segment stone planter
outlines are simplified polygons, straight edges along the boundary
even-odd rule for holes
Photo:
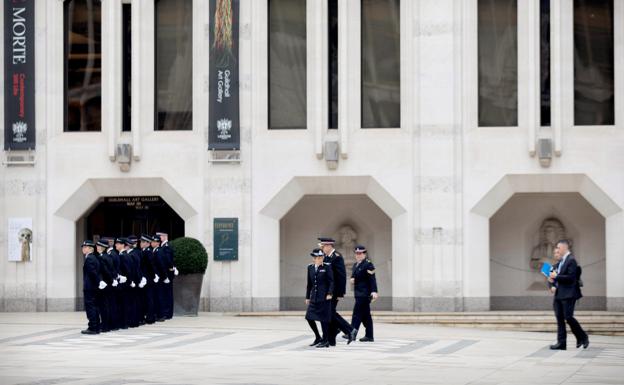
[[[203,278],[205,274],[189,274],[187,275],[180,275],[175,278],[173,287],[174,305],[174,316],[197,316]]]

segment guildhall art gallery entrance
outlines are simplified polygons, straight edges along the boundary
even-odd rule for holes
[[[167,232],[170,240],[185,236],[184,221],[160,196],[132,196],[128,197],[101,197],[85,215],[76,222],[76,234],[78,240],[87,239],[92,239],[96,241],[102,237],[112,237],[147,234],[153,234],[157,231]],[[78,246],[76,257],[76,295],[77,299],[76,306],[79,311],[83,305],[82,296],[82,273],[83,257]]]

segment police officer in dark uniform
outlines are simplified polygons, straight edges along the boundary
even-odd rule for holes
[[[334,290],[334,285],[333,272],[330,265],[323,262],[324,255],[321,249],[314,249],[310,254],[314,259],[314,263],[308,265],[307,270],[306,305],[308,306],[305,317],[308,323],[315,335],[315,341],[309,346],[315,346],[318,348],[324,348],[330,346],[328,338],[329,334],[329,326],[332,316],[332,312],[331,301]],[[320,321],[323,333],[323,337],[321,338],[315,321]]]
[[[165,267],[167,272],[167,276],[172,283],[165,286],[164,297],[164,301],[165,306],[164,313],[166,319],[171,319],[173,316],[173,284],[174,278],[178,275],[178,271],[174,264],[174,257],[173,250],[169,244],[168,239],[168,234],[163,232],[157,232],[156,235],[160,237],[161,243],[161,247],[165,256]]]
[[[133,325],[139,326],[145,324],[145,319],[143,318],[142,305],[143,290],[147,283],[146,277],[145,277],[141,268],[141,251],[136,246],[138,239],[135,235],[131,235],[126,238],[129,245],[127,252],[130,257],[134,274],[134,280],[135,284],[134,293],[134,300]]]
[[[367,251],[364,246],[359,245],[354,248],[356,262],[353,266],[350,280],[354,287],[354,291],[355,303],[353,311],[351,326],[357,331],[362,322],[366,330],[365,336],[360,339],[361,342],[374,342],[373,329],[373,321],[371,316],[370,303],[378,298],[377,285],[375,275],[375,268],[373,264],[367,257]]]
[[[141,254],[140,265],[143,275],[146,279],[146,284],[144,288],[142,288],[141,307],[142,319],[144,319],[147,324],[153,324],[156,320],[156,308],[155,299],[157,291],[157,286],[160,278],[153,264],[153,251],[150,245],[152,238],[144,233],[140,239]]]
[[[357,332],[349,323],[340,316],[336,310],[339,299],[344,297],[346,290],[346,269],[342,255],[334,249],[335,239],[322,237],[318,238],[321,249],[325,255],[324,262],[330,264],[333,271],[334,285],[333,295],[331,300],[332,310],[332,319],[329,326],[328,339],[330,345],[333,346],[336,344],[336,336],[341,329],[347,335],[348,345],[355,339]]]
[[[122,288],[120,284],[120,276],[119,271],[120,265],[120,261],[118,253],[114,247],[114,238],[107,237],[102,239],[107,242],[108,247],[105,252],[112,264],[115,277],[116,284],[113,289],[112,304],[112,330],[118,330],[121,326],[121,316],[122,312],[120,309],[122,292]]]
[[[98,306],[100,310],[101,322],[101,332],[109,332],[113,327],[112,323],[113,313],[113,287],[117,285],[116,278],[116,274],[113,270],[113,266],[112,260],[109,260],[108,256],[105,252],[108,246],[107,242],[100,240],[96,244],[96,255],[99,263],[102,280],[107,284],[106,288],[98,292]]]
[[[82,252],[85,257],[85,261],[83,267],[83,287],[84,305],[88,322],[88,328],[80,332],[83,334],[99,334],[100,330],[100,317],[97,302],[97,292],[106,287],[106,283],[101,278],[99,262],[94,252],[95,247],[95,243],[90,240],[85,240],[82,244]]]
[[[114,247],[118,256],[119,264],[118,281],[119,279],[119,300],[118,305],[119,317],[119,327],[126,330],[131,323],[131,318],[132,308],[129,299],[132,294],[130,284],[129,278],[132,274],[130,270],[131,266],[128,255],[125,250],[125,238],[115,238],[114,243]]]
[[[161,241],[160,236],[154,235],[151,242],[151,246],[153,250],[152,257],[152,262],[156,273],[160,278],[156,288],[154,300],[156,315],[156,319],[158,322],[162,322],[166,320],[166,312],[167,308],[166,293],[171,285],[171,281],[168,276],[166,257],[164,250],[160,247]]]

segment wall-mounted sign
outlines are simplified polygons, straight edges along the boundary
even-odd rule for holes
[[[32,218],[8,218],[8,261],[23,262],[32,260],[33,249],[32,244],[33,239],[32,222]]]
[[[225,261],[238,260],[238,218],[214,218],[213,229],[213,253],[215,261]]]
[[[239,0],[210,0],[209,10],[210,14],[209,25],[209,150],[240,150],[239,90]]]
[[[4,113],[5,118],[4,127],[5,136],[4,145],[4,150],[27,150],[35,148],[35,33],[34,29],[35,23],[35,0],[5,0],[4,5]]]

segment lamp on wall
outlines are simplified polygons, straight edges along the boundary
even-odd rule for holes
[[[130,170],[132,155],[132,145],[128,143],[117,144],[116,153],[116,159],[121,171],[123,172],[127,172]]]
[[[326,141],[324,148],[324,156],[328,169],[333,170],[337,169],[338,165],[339,155],[339,145],[338,141]]]
[[[539,138],[537,145],[537,152],[540,165],[545,168],[550,166],[552,158],[552,149],[553,151],[552,139],[548,138]]]

